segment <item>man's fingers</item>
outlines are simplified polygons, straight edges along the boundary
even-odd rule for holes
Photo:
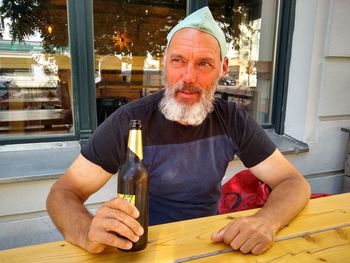
[[[139,215],[139,213],[135,206],[122,199],[116,198],[117,199],[112,199],[104,203],[103,206],[98,209],[91,223],[87,238],[88,243],[91,248],[90,250],[94,252],[98,252],[104,249],[103,245],[115,247],[123,249],[130,249],[132,246],[132,242],[138,241],[140,236],[144,233],[144,230],[138,221],[136,220]]]
[[[211,239],[215,242],[223,242],[231,247],[235,250],[239,250],[243,253],[247,253],[251,252],[254,254],[260,254],[270,247],[273,242],[275,234],[268,221],[263,219],[252,216],[250,217],[242,217],[237,219],[218,231],[216,234],[212,235]]]
[[[251,252],[253,248],[257,245],[257,241],[254,239],[250,239],[246,240],[243,244],[240,245],[240,241],[236,241],[236,239],[229,244],[235,250],[239,249],[241,252],[245,254]]]
[[[106,220],[105,224],[110,223],[109,227],[112,227],[108,230],[111,230],[117,232],[116,230],[122,225],[118,224],[121,222],[123,224],[133,231],[136,235],[141,236],[144,232],[144,231],[142,227],[138,221],[124,212],[120,210],[110,208],[106,206],[101,209],[97,211],[96,215],[98,218],[102,218]],[[104,228],[106,228],[106,225],[104,225]]]
[[[240,249],[243,244],[247,241],[247,236],[246,236],[240,232],[241,233],[237,233],[235,236],[231,236],[229,233],[225,233],[224,238],[224,242],[229,245],[235,250],[236,250]]]
[[[135,242],[139,240],[139,235],[138,235],[129,227],[122,222],[121,222],[117,220],[109,219],[107,219],[103,221],[103,225],[100,227],[102,227],[108,232],[112,232],[124,237],[130,240],[131,241]]]
[[[212,241],[215,242],[222,242],[223,240],[224,235],[226,231],[226,229],[234,222],[232,222],[227,225],[218,230],[218,231],[211,236]]]
[[[127,201],[127,200],[119,198],[114,198],[104,203],[104,206],[123,211],[125,213],[134,218],[138,218],[140,214],[136,207]]]
[[[211,237],[212,241],[217,242],[221,242],[223,239],[223,235],[226,228],[227,227],[225,227],[221,229],[217,232],[213,234],[212,235]]]
[[[272,244],[268,244],[268,245],[262,243],[258,243],[251,251],[254,255],[258,255],[262,253],[266,250],[270,248]]]
[[[98,236],[97,234],[93,240],[90,240],[97,243],[102,243],[107,245],[110,246],[122,249],[131,249],[132,245],[132,243],[130,240],[120,237],[119,237],[113,233],[105,232],[101,232]]]

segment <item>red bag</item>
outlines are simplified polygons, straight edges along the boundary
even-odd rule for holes
[[[270,192],[270,188],[264,183],[260,181],[248,169],[239,172],[222,186],[221,196],[218,203],[218,212],[221,214],[232,212],[245,210],[262,207],[267,200],[269,196]],[[311,193],[311,199],[322,197],[330,196],[332,194],[324,193]]]
[[[248,170],[244,170],[239,172],[227,182],[222,186],[221,197],[218,204],[218,211],[220,214],[262,207],[268,198],[270,193],[269,187],[264,183],[260,181]]]

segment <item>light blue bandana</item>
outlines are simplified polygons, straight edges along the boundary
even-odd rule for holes
[[[179,23],[171,30],[167,36],[167,44],[168,46],[172,38],[177,31],[184,28],[193,28],[209,34],[215,37],[219,44],[221,51],[221,59],[223,60],[227,53],[227,44],[226,39],[224,33],[220,27],[214,19],[208,7],[206,6],[192,13]]]

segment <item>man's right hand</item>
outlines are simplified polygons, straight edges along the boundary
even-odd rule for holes
[[[112,247],[129,250],[132,246],[132,242],[138,241],[140,236],[145,232],[142,227],[136,219],[139,217],[139,212],[136,208],[126,200],[118,198],[113,198],[102,205],[97,211],[91,222],[87,235],[85,248],[91,253],[100,253],[108,247]]]
[[[94,217],[83,205],[91,195],[99,190],[104,185],[108,182],[112,175],[101,167],[93,163],[80,154],[62,177],[57,180],[52,187],[47,199],[47,210],[57,228],[63,235],[65,240],[86,250],[92,253],[100,253],[109,248],[131,249],[132,243],[137,241],[144,231],[140,224],[137,221],[139,213],[135,206],[122,199],[114,198],[105,202],[97,211]]]

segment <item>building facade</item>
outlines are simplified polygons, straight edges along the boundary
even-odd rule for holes
[[[14,27],[14,22],[21,26],[21,20],[7,1],[3,0],[1,9],[0,70],[0,225],[0,249],[53,240],[62,238],[46,215],[45,200],[52,183],[59,177],[79,153],[80,147],[89,137],[98,124],[117,108],[124,104],[162,89],[161,62],[164,49],[166,45],[165,38],[171,27],[188,14],[202,6],[209,5],[226,34],[229,45],[230,73],[219,82],[216,96],[238,103],[247,109],[264,128],[279,148],[310,182],[314,192],[340,193],[343,189],[344,171],[348,134],[340,129],[350,127],[350,38],[347,25],[350,21],[346,11],[350,9],[350,3],[345,0],[334,0],[328,1],[306,0],[168,1],[111,1],[107,0],[71,1],[56,0],[48,1],[31,1],[31,28],[20,26]],[[87,201],[87,206],[93,211],[99,204],[115,195],[115,176],[109,183]],[[239,160],[233,160],[228,167],[225,180],[244,168]]]

